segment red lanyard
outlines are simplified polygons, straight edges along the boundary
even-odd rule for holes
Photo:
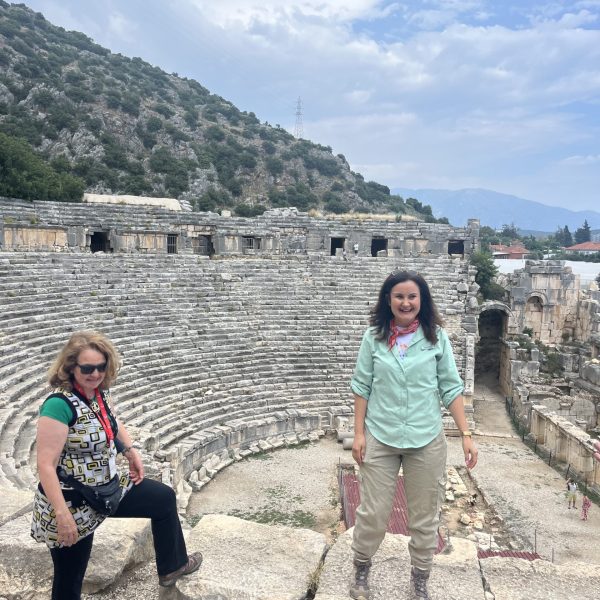
[[[98,388],[94,389],[95,395],[95,400],[90,402],[90,407],[100,422],[106,434],[109,444],[114,438],[114,433],[106,409],[104,402]],[[87,399],[86,395],[80,386],[76,382],[74,388]]]

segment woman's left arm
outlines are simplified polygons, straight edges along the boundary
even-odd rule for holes
[[[144,467],[140,455],[137,450],[133,447],[131,438],[122,422],[117,417],[118,429],[117,439],[122,443],[125,448],[122,453],[128,461],[129,465],[129,473],[131,481],[137,486],[144,479]]]
[[[465,458],[465,463],[468,469],[473,469],[477,463],[478,450],[471,436],[472,435],[464,436],[463,437],[462,432],[468,431],[468,425],[464,409],[464,403],[463,396],[459,394],[451,403],[448,408],[452,416],[457,427],[461,433],[463,450]]]

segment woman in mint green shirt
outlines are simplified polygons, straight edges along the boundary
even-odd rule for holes
[[[361,503],[357,511],[353,539],[354,571],[349,594],[357,600],[369,600],[368,576],[372,558],[384,538],[396,488],[397,476],[402,465],[411,537],[408,547],[411,558],[410,588],[413,599],[428,600],[427,583],[437,542],[439,512],[445,489],[446,444],[441,415],[440,402],[448,409],[461,433],[466,465],[471,470],[477,463],[477,451],[467,426],[462,395],[464,387],[457,370],[450,343],[426,281],[415,272],[393,272],[383,283],[370,319],[370,327],[363,336],[351,385],[355,400],[355,433],[352,455],[360,467],[361,485]]]

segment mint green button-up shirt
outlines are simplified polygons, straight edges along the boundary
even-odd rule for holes
[[[439,327],[437,331],[438,342],[433,344],[425,338],[421,326],[415,333],[406,351],[405,357],[401,358],[396,347],[389,349],[387,340],[378,341],[375,337],[374,328],[369,328],[363,336],[351,385],[352,391],[367,400],[366,427],[377,440],[389,446],[400,448],[420,448],[432,441],[441,432],[442,424],[440,401],[447,408],[463,392],[464,386],[457,369],[450,342],[445,331]]]

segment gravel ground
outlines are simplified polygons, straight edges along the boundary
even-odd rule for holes
[[[187,512],[188,519],[192,524],[203,514],[217,513],[228,514],[260,522],[280,524],[309,528],[328,535],[338,527],[339,519],[337,468],[339,463],[352,462],[351,452],[342,450],[341,444],[328,435],[316,443],[307,444],[258,455],[232,465],[217,475],[215,479],[198,493],[192,495]]]

